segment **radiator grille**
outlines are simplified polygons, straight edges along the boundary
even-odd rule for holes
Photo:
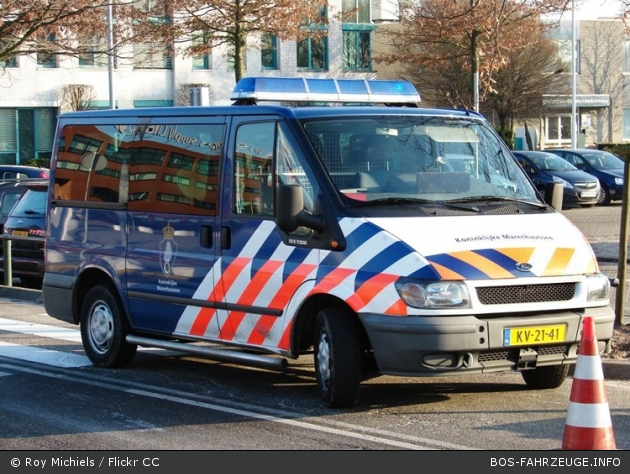
[[[476,290],[480,302],[485,305],[512,304],[561,301],[568,301],[574,298],[575,292],[575,283],[557,283],[553,284],[539,284],[510,286],[490,287],[481,287]]]

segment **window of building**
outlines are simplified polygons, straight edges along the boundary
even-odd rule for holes
[[[343,67],[347,70],[355,70],[368,71],[372,69],[371,44],[372,25],[366,25],[368,28],[361,28],[360,25],[343,25]]]
[[[134,69],[172,69],[172,53],[171,48],[162,49],[151,43],[135,43],[133,46],[133,65]]]
[[[198,48],[203,49],[207,47],[207,50],[198,54],[194,54],[192,57],[192,65],[193,69],[209,69],[212,67],[211,54],[211,37],[207,34],[200,32],[198,32],[193,36],[192,43],[193,48]]]
[[[16,68],[18,67],[18,63],[17,56],[15,56],[2,60],[0,60],[0,68]]]
[[[630,141],[630,108],[626,108],[624,109],[623,110],[623,134],[622,139],[625,141]]]
[[[37,52],[37,63],[38,67],[45,68],[57,68],[57,60],[56,55],[51,53],[50,50],[54,45],[56,38],[54,34],[50,33],[47,38],[47,42],[50,46],[48,51]]]
[[[370,12],[370,0],[342,0],[343,22],[346,23],[371,23]]]
[[[56,122],[57,108],[0,108],[0,164],[19,164],[35,158],[44,159],[50,158]]]
[[[630,73],[630,38],[623,40],[623,72],[626,73]]]
[[[571,114],[567,115],[561,115],[547,116],[545,119],[545,126],[546,146],[557,146],[566,145],[571,143]]]
[[[83,51],[79,56],[79,66],[82,67],[107,68],[108,64],[108,57],[103,51],[107,50],[106,38],[94,37],[88,39],[81,41],[81,48]]]
[[[274,70],[279,69],[278,56],[278,38],[273,35],[266,34],[262,36],[261,43],[261,63],[262,69],[270,70]]]
[[[310,37],[298,42],[297,45],[297,67],[300,69],[315,70],[325,70],[328,66],[328,38],[326,36],[317,38]]]
[[[570,66],[572,62],[572,55],[573,39],[572,22],[563,20],[558,23],[558,26],[551,31],[551,37],[556,43],[558,47],[558,53],[559,57],[565,64]],[[577,22],[576,29],[575,49],[576,73],[580,74],[580,45],[579,22]]]
[[[362,71],[368,71],[372,69],[371,46],[371,36],[375,26],[371,23],[370,12],[370,0],[343,0],[342,4],[343,14],[343,22],[342,26],[343,34],[343,66],[345,70]]]

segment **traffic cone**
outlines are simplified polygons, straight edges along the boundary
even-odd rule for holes
[[[615,450],[616,446],[612,426],[606,389],[604,383],[603,370],[596,337],[593,317],[585,317],[584,320],[572,385],[563,440],[562,449],[567,450]]]

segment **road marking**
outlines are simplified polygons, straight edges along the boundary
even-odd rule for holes
[[[195,407],[269,422],[283,424],[301,429],[321,432],[381,444],[387,446],[412,450],[433,450],[438,449],[461,450],[474,450],[477,448],[442,441],[354,424],[342,422],[324,417],[316,417],[312,418],[301,413],[297,413],[225,399],[211,397],[123,379],[113,379],[109,377],[86,373],[80,375],[13,365],[0,362],[0,369],[11,370],[105,389],[134,394],[141,396]]]
[[[9,358],[29,361],[56,367],[73,368],[92,365],[88,358],[84,355],[64,352],[31,346],[27,346],[0,341],[0,356]]]
[[[68,329],[55,326],[12,320],[4,318],[0,318],[0,330],[43,337],[51,338],[81,344],[81,340],[80,331],[76,329]]]

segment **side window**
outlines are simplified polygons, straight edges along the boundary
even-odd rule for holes
[[[236,136],[236,149],[234,155],[234,172],[232,209],[235,214],[264,215],[274,215],[275,181],[273,177],[273,155],[275,140],[275,122],[258,122],[239,126]]]
[[[125,132],[127,127],[88,125],[64,126],[58,152],[54,188],[54,199],[108,203],[125,203],[127,199],[126,191],[127,181],[127,168],[134,136]]]
[[[217,192],[221,151],[223,146],[225,127],[221,124],[154,124],[137,128],[129,172],[128,207],[130,211],[178,213],[212,215],[217,215]]]
[[[314,185],[315,181],[311,178],[310,169],[303,161],[303,157],[291,141],[291,135],[285,131],[284,127],[279,127],[278,131],[277,150],[277,170],[279,183],[286,184],[298,184],[302,189],[304,200],[304,211],[312,213],[316,212],[314,208],[315,198],[317,191]]]

